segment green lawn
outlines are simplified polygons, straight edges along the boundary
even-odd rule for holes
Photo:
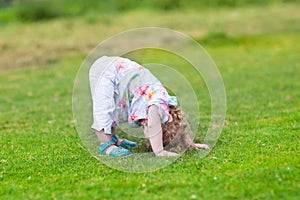
[[[233,199],[298,199],[300,195],[300,101],[299,28],[300,16],[298,12],[300,4],[280,4],[266,7],[217,8],[199,12],[181,12],[177,10],[164,13],[159,11],[139,10],[103,15],[88,14],[75,18],[63,18],[35,23],[10,23],[0,26],[0,195],[0,199]],[[216,63],[222,75],[227,95],[227,110],[226,123],[217,144],[205,158],[199,160],[198,153],[191,151],[186,153],[171,165],[152,173],[127,173],[109,168],[94,158],[82,148],[82,144],[76,132],[72,115],[72,95],[74,79],[82,61],[90,50],[107,37],[128,29],[142,26],[158,26],[175,29],[189,35],[202,44]],[[199,101],[204,108],[204,121],[208,122],[209,106],[207,101]],[[200,140],[207,127],[204,123],[195,140]],[[157,61],[165,59],[162,54],[158,54]],[[148,58],[147,52],[143,57]]]

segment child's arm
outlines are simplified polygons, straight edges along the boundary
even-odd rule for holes
[[[150,142],[152,149],[156,156],[178,156],[178,154],[177,153],[169,152],[163,149],[162,132],[161,123],[161,119],[158,112],[158,107],[154,105],[153,105],[149,107],[148,114],[148,121],[147,125],[144,126],[144,132],[146,137]]]
[[[193,149],[197,150],[201,149],[208,150],[211,148],[206,144],[204,144],[194,143],[189,134],[186,134],[185,137],[185,141],[187,144],[189,149]]]

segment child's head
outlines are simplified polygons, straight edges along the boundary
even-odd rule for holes
[[[163,134],[163,145],[166,150],[172,150],[176,152],[181,152],[189,148],[192,148],[193,142],[190,137],[188,130],[187,123],[185,122],[183,114],[180,108],[173,106],[169,106],[169,115],[170,113],[169,119],[162,128]],[[151,151],[151,147],[149,143],[148,147]]]

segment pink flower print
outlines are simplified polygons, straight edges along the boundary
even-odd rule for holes
[[[163,111],[169,111],[169,107],[166,102],[162,101],[160,101],[161,107]]]
[[[132,121],[136,121],[138,117],[135,115],[130,115],[131,122]]]
[[[147,92],[147,96],[146,100],[151,100],[153,95],[154,95],[154,91],[149,91]]]
[[[119,99],[118,105],[123,109],[121,110],[125,110],[126,108],[125,101],[124,103],[123,99]]]
[[[121,72],[125,70],[125,66],[124,65],[123,66],[124,62],[121,62],[121,63],[117,68],[118,73],[123,73]]]
[[[147,84],[146,86],[140,87],[139,86],[138,93],[140,95],[146,95],[146,91],[147,91],[149,87]]]

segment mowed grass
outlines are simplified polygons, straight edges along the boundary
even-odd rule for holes
[[[299,16],[293,12],[299,9],[299,5],[283,5],[270,8],[253,7],[249,8],[208,10],[204,14],[172,12],[161,15],[153,15],[149,23],[143,17],[151,14],[146,11],[133,11],[115,16],[106,16],[100,25],[101,29],[96,29],[98,24],[92,20],[93,16],[77,19],[63,19],[35,24],[17,24],[6,25],[1,33],[0,114],[0,199],[7,199],[297,199],[300,195],[300,160],[299,155],[300,143],[300,98],[299,33]],[[206,158],[199,159],[198,154],[192,151],[186,153],[174,163],[155,172],[138,174],[122,172],[106,167],[84,150],[76,132],[72,116],[72,96],[73,84],[77,71],[87,52],[110,34],[142,25],[159,25],[180,30],[192,36],[204,46],[218,66],[223,78],[227,95],[227,112],[226,123],[217,144]],[[208,103],[200,102],[206,109],[203,113],[209,113]],[[51,25],[58,28],[56,34],[51,33]],[[208,16],[211,23],[199,22]],[[246,21],[255,17],[264,15],[256,21]],[[96,30],[101,33],[98,38],[91,30]],[[19,37],[19,28],[24,29],[24,34]],[[167,59],[159,56],[154,57],[157,61]],[[206,125],[197,134],[203,135]],[[250,27],[248,31],[244,29],[247,22]],[[239,16],[233,20],[232,13]],[[218,11],[222,16],[214,14]],[[178,24],[172,18],[178,19]],[[196,137],[198,142],[202,137]],[[15,68],[12,64],[18,64]]]

